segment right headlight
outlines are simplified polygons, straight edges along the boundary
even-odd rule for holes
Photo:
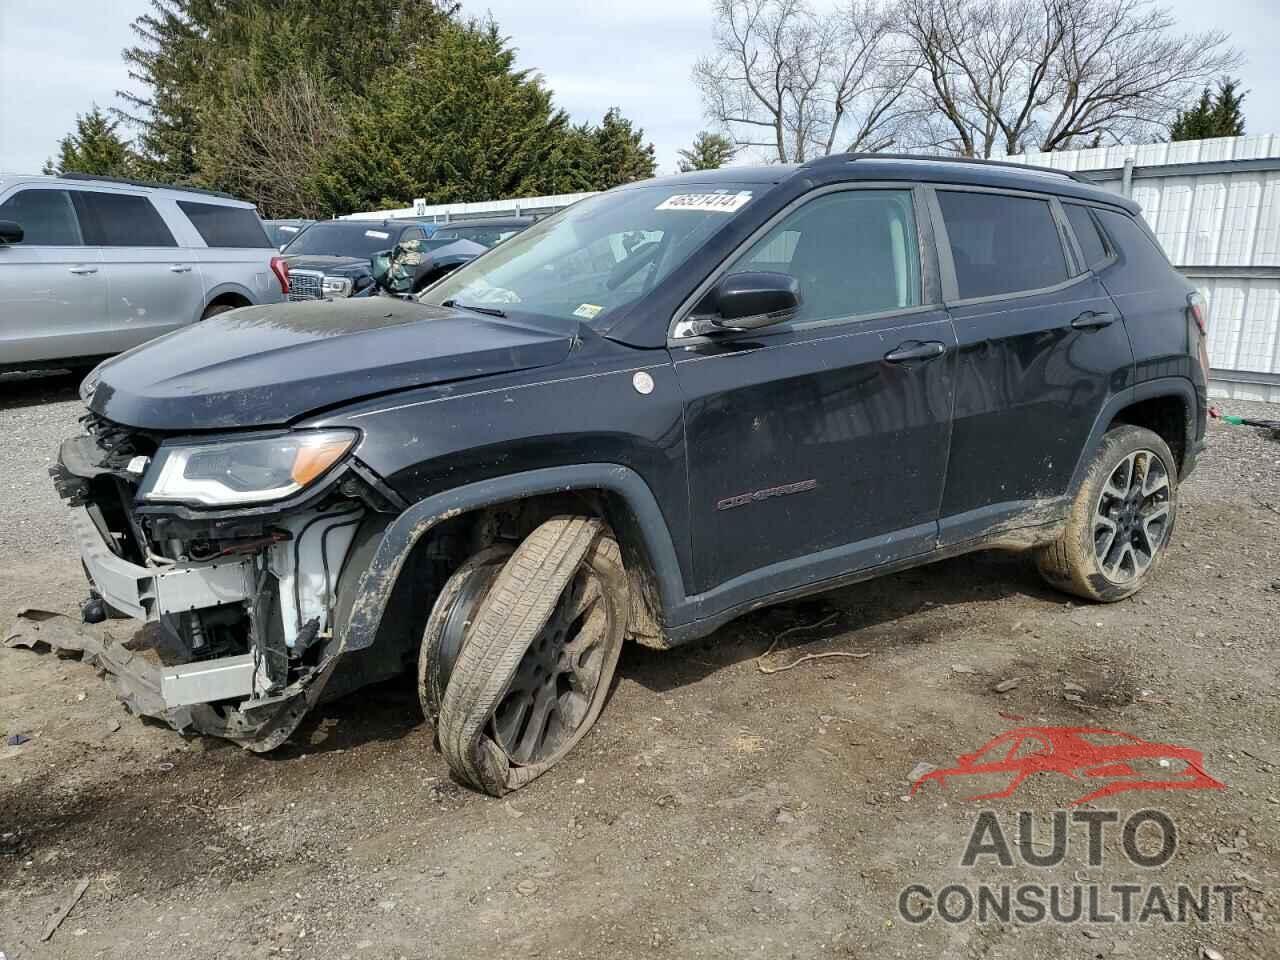
[[[161,445],[145,475],[138,496],[144,501],[194,503],[214,507],[267,503],[291,497],[324,475],[352,449],[359,434],[352,430],[300,431],[274,436],[177,445]]]

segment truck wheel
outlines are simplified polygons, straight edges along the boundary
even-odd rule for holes
[[[1072,505],[1061,538],[1036,552],[1039,571],[1050,584],[1069,593],[1099,602],[1114,602],[1135,594],[1152,577],[1166,550],[1175,521],[1177,504],[1177,463],[1165,442],[1151,430],[1123,424],[1106,433]]]
[[[628,583],[617,546],[599,520],[580,517],[559,517],[546,521],[519,545],[496,574],[475,611],[440,701],[437,739],[450,768],[460,780],[496,797],[532,781],[565,756],[593,725],[607,697],[622,644],[629,607]],[[472,577],[488,576],[488,563],[476,565]]]

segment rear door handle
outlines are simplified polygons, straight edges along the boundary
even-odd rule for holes
[[[190,265],[175,264],[169,266],[169,271],[176,273],[184,273],[192,271]]]
[[[70,267],[68,272],[78,275],[83,275],[94,274],[98,272],[98,268],[90,266],[78,266],[76,267]]]
[[[1093,311],[1085,311],[1071,321],[1071,326],[1076,329],[1098,329],[1111,325],[1116,319],[1115,314]]]
[[[899,346],[892,351],[884,355],[884,361],[891,363],[902,363],[915,360],[927,360],[935,358],[944,354],[946,349],[945,345],[939,341],[914,342],[910,341]]]

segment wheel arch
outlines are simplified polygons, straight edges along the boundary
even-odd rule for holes
[[[547,516],[558,510],[584,509],[584,496],[610,526],[619,543],[632,585],[631,625],[642,640],[662,646],[662,625],[684,600],[684,585],[671,535],[651,489],[635,471],[618,464],[593,463],[540,469],[481,481],[447,490],[413,504],[366,542],[367,566],[358,574],[348,604],[339,650],[344,653],[370,647],[378,637],[386,611],[402,575],[420,569],[418,563],[431,549],[432,535],[461,530],[474,534],[476,523],[493,522],[505,506],[533,506],[535,515]]]
[[[1107,431],[1117,424],[1124,423],[1151,429],[1163,438],[1175,455],[1180,477],[1195,435],[1196,392],[1191,380],[1184,377],[1167,377],[1144,382],[1118,392],[1105,404],[1095,420],[1088,441],[1082,449],[1073,473],[1068,495],[1073,497],[1083,481],[1093,457]]]
[[[251,291],[237,283],[223,283],[216,286],[207,292],[204,304],[200,313],[201,317],[210,307],[226,305],[236,307],[251,306],[256,302]]]

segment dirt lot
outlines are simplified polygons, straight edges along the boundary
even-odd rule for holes
[[[1249,428],[1214,426],[1209,456],[1184,487],[1175,545],[1158,581],[1137,599],[1106,607],[1080,605],[1043,587],[1026,559],[995,554],[962,558],[749,616],[702,643],[661,656],[638,648],[625,652],[615,693],[597,728],[560,768],[502,802],[454,786],[422,723],[410,683],[394,683],[321,710],[283,750],[264,758],[216,741],[189,740],[129,717],[87,666],[47,655],[0,648],[0,731],[30,735],[29,743],[0,747],[0,949],[7,958],[204,958],[651,957],[1198,958],[1280,958],[1280,445]],[[1090,804],[1092,810],[1163,809],[1176,826],[1178,847],[1166,865],[1146,870],[1123,859],[1117,826],[1105,833],[1102,865],[1090,865],[1083,826],[1073,827],[1067,856],[1056,867],[1000,866],[991,855],[966,868],[960,861],[980,808],[993,808],[1012,844],[1019,810],[1032,811],[1032,850],[1045,852],[1051,814],[1094,788],[1060,775],[1034,776],[1007,800],[966,802],[979,789],[959,781],[908,796],[910,774],[920,762],[944,766],[1016,725],[1104,727],[1204,751],[1204,767],[1228,789],[1121,793]],[[24,604],[73,611],[84,593],[77,559],[44,469],[60,437],[75,430],[74,382],[66,378],[0,383],[0,432],[8,442],[0,494],[0,625]],[[1074,922],[905,922],[897,909],[900,890],[915,882],[936,890],[949,883],[1008,885],[1104,885],[1237,885],[1233,921],[1173,923]],[[774,663],[815,652],[865,652],[765,676],[754,662],[780,630],[828,620],[779,644]],[[89,888],[47,943],[39,934],[81,878]]]

